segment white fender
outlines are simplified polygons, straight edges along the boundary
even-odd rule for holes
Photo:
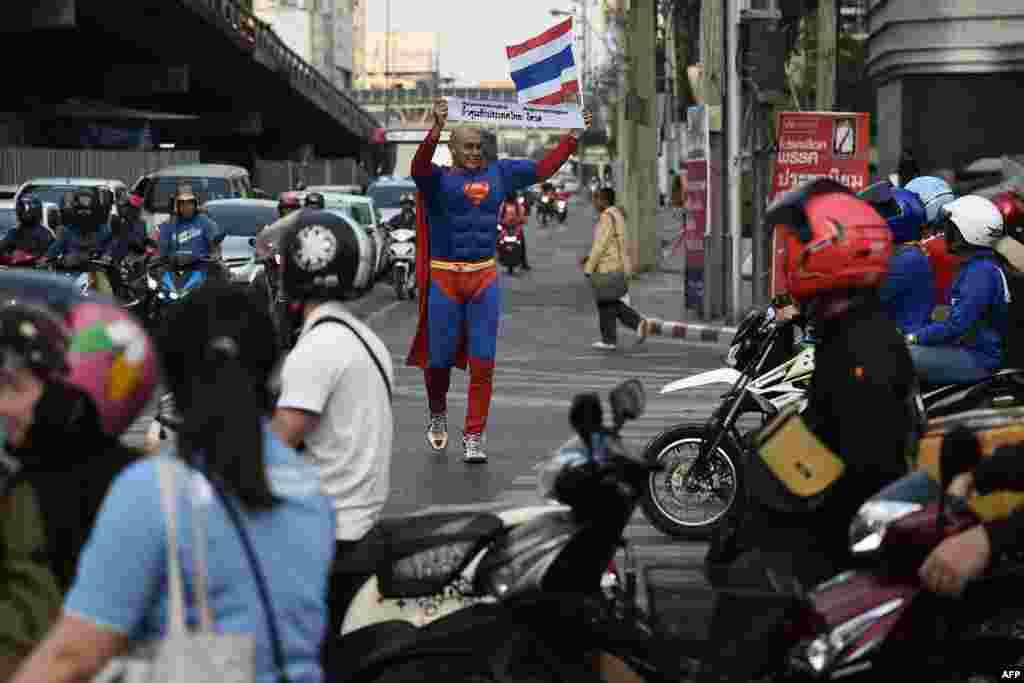
[[[487,551],[485,547],[471,561],[459,576],[439,593],[431,596],[417,598],[399,599],[381,597],[377,576],[372,576],[364,583],[347,608],[341,631],[343,635],[366,626],[390,620],[403,620],[417,627],[421,627],[470,605],[478,603],[494,603],[496,599],[489,596],[465,595],[472,583],[476,568]],[[502,521],[506,528],[519,525],[546,514],[569,511],[568,505],[548,505],[519,507],[494,512]]]
[[[660,394],[672,393],[680,390],[713,384],[720,383],[732,385],[741,377],[741,373],[733,368],[721,368],[716,370],[701,373],[669,383],[661,389]]]

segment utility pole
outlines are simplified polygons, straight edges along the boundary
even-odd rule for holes
[[[816,107],[818,111],[829,111],[835,109],[835,99],[837,59],[837,21],[836,0],[819,0],[817,23],[818,29]]]
[[[580,83],[580,105],[582,109],[586,107],[584,96],[585,89],[591,87],[589,70],[590,66],[589,40],[590,26],[588,18],[588,10],[589,0],[580,0],[581,8],[583,39],[583,53]],[[584,164],[586,153],[585,134],[580,137],[580,144],[578,148],[578,161],[577,176],[580,191],[584,191]]]
[[[726,174],[727,184],[725,213],[728,223],[729,247],[730,297],[729,316],[733,322],[738,322],[742,311],[742,176],[742,156],[741,133],[742,111],[742,88],[738,62],[740,23],[740,0],[727,0],[725,22],[727,34],[726,47],[726,86],[727,101],[724,115],[726,126]]]
[[[385,72],[384,77],[386,94],[385,95],[385,104],[384,125],[385,131],[389,126],[391,102],[390,69],[391,43],[391,0],[386,0],[386,24],[385,47]]]
[[[723,0],[704,0],[701,4],[701,54],[703,69],[701,88],[704,103],[707,108],[710,133],[710,148],[708,152],[708,182],[710,225],[710,234],[705,236],[705,251],[703,317],[708,320],[720,315],[724,311],[725,265],[723,242],[723,211],[726,200],[724,194],[722,147],[722,104],[723,46],[725,35],[723,23]]]

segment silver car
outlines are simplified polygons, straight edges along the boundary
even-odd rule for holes
[[[255,263],[255,237],[265,227],[278,219],[277,202],[272,200],[250,199],[220,199],[206,202],[203,207],[208,217],[217,224],[226,235],[221,245],[221,254],[234,282],[248,282],[263,269]]]

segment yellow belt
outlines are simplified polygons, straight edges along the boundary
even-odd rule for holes
[[[457,272],[477,272],[495,266],[495,260],[493,257],[484,261],[474,262],[449,261],[439,260],[431,260],[430,267],[434,269]]]

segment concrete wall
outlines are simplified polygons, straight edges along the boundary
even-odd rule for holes
[[[93,177],[122,180],[130,186],[143,174],[171,165],[200,161],[200,152],[193,150],[154,151],[122,150],[61,150],[38,148],[0,147],[0,184],[19,184],[33,177],[64,176]]]
[[[894,172],[902,149],[912,150],[922,169],[957,168],[980,157],[1024,152],[1024,142],[1020,143],[1019,94],[1024,78],[1024,1],[1014,0],[875,0],[870,6],[867,72],[875,85],[878,122],[879,175]]]

